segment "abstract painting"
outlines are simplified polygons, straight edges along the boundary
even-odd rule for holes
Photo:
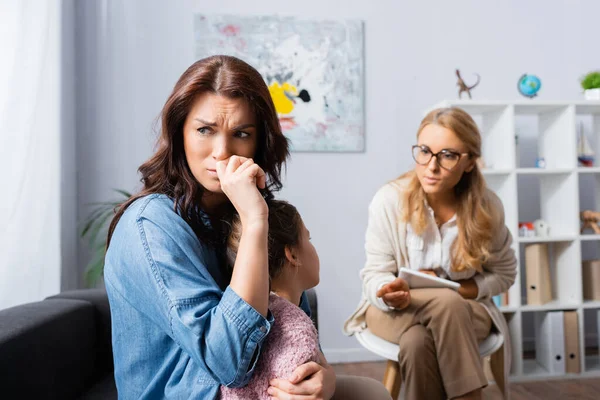
[[[232,55],[246,61],[260,72],[268,86],[278,114],[283,132],[291,141],[292,151],[329,152],[364,152],[364,67],[363,22],[356,20],[313,20],[276,16],[245,16],[196,14],[194,19],[195,55],[197,59],[216,54]]]

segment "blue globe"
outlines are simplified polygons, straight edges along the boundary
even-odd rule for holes
[[[527,97],[532,98],[536,96],[541,87],[541,81],[536,75],[523,74],[520,78],[518,84],[518,89],[521,94]]]

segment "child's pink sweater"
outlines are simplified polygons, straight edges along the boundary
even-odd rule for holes
[[[317,332],[311,320],[302,309],[287,300],[271,293],[269,300],[269,308],[275,320],[267,337],[263,343],[260,355],[256,365],[252,380],[244,388],[229,388],[221,385],[221,399],[259,400],[271,398],[267,392],[270,380],[274,378],[289,379],[294,371],[298,366],[310,361],[318,362],[319,349]]]

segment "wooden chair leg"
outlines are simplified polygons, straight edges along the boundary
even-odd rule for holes
[[[400,391],[401,385],[401,377],[399,363],[396,361],[388,360],[383,380],[383,383],[385,387],[391,395],[393,400],[397,400]]]
[[[490,362],[490,368],[494,377],[496,384],[502,393],[503,394],[503,398],[507,398],[507,393],[505,393],[505,384],[504,371],[505,367],[504,358],[504,344],[496,352],[491,355]]]

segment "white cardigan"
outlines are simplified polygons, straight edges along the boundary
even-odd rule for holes
[[[389,312],[387,307],[383,308],[376,295],[378,288],[396,278],[400,267],[407,266],[406,231],[406,223],[401,221],[403,193],[407,184],[407,179],[392,181],[382,187],[375,195],[369,207],[369,218],[365,241],[366,263],[360,274],[363,284],[363,292],[361,300],[356,310],[344,324],[344,334],[351,335],[366,328],[365,314],[368,307],[372,305]],[[486,308],[494,324],[504,337],[505,381],[507,385],[511,362],[511,344],[509,330],[505,319],[493,302],[491,297],[504,292],[515,282],[517,261],[512,246],[512,237],[504,221],[504,211],[501,201],[492,191],[488,191],[491,200],[498,208],[498,218],[494,223],[496,235],[493,240],[489,258],[483,267],[483,273],[477,273],[474,278],[478,288],[477,300]],[[508,393],[507,387],[504,393]]]

